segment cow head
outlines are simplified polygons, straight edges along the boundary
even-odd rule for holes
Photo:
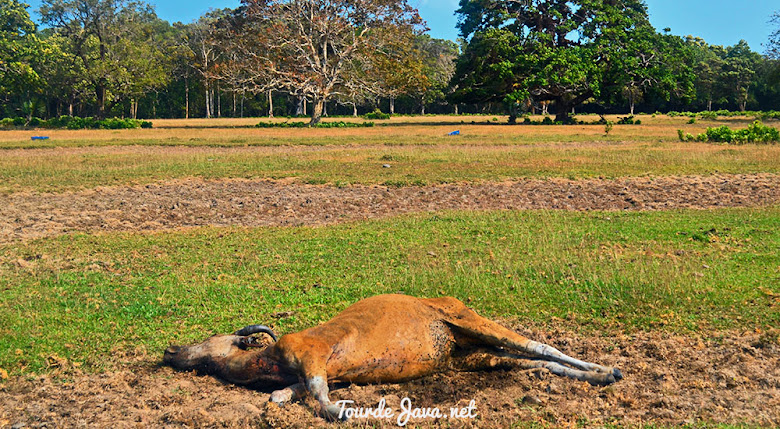
[[[230,335],[215,335],[198,344],[187,346],[180,346],[172,345],[164,352],[163,363],[179,370],[196,370],[203,373],[216,375],[227,381],[238,384],[283,384],[289,379],[280,369],[275,355],[273,346],[277,339],[276,334],[268,327],[261,325],[250,325]],[[254,336],[260,333],[267,334],[262,336]]]

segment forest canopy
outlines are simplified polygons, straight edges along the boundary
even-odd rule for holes
[[[743,40],[732,46],[714,46],[695,36],[680,37],[652,27],[644,0],[570,0],[511,2],[496,0],[461,0],[458,13],[461,38],[458,42],[431,38],[418,12],[406,1],[376,0],[244,0],[237,9],[211,10],[192,23],[170,23],[159,18],[151,5],[137,0],[43,0],[39,10],[40,22],[33,22],[28,5],[16,0],[0,0],[0,96],[2,117],[51,118],[63,115],[131,118],[308,115],[312,124],[327,114],[356,115],[378,109],[392,113],[509,113],[511,118],[530,112],[554,112],[557,121],[568,122],[571,112],[624,113],[682,110],[771,110],[780,107],[780,13],[766,18],[774,28],[762,54],[754,51]]]

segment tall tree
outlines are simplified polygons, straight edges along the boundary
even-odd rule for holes
[[[55,30],[56,34],[68,40],[67,46],[72,54],[80,58],[84,71],[83,78],[94,91],[98,117],[106,116],[108,103],[124,97],[132,97],[131,105],[136,106],[138,97],[152,88],[162,86],[170,69],[165,67],[166,61],[153,35],[162,27],[167,27],[167,23],[159,20],[149,5],[143,2],[120,0],[43,0],[40,10],[42,21]]]
[[[773,24],[776,28],[772,33],[769,38],[769,42],[767,48],[767,55],[771,58],[775,59],[780,60],[780,11],[776,11],[770,19],[770,24]]]
[[[264,32],[253,34],[268,48],[259,54],[267,65],[269,74],[288,92],[311,99],[313,103],[310,124],[316,124],[321,120],[326,102],[337,93],[355,59],[371,49],[379,49],[388,41],[378,36],[385,33],[378,30],[389,28],[399,28],[410,33],[418,30],[422,22],[417,12],[403,0],[243,0],[248,20],[256,22],[255,28],[263,28]]]
[[[111,60],[109,53],[109,44],[117,37],[115,24],[117,10],[124,5],[124,0],[43,0],[40,12],[43,23],[54,28],[64,37],[68,38],[72,43],[73,53],[81,58],[86,72],[85,77],[91,84],[94,90],[98,108],[97,113],[99,117],[105,117],[108,95],[108,90],[112,77],[116,75],[116,65]]]
[[[632,81],[644,86],[667,78],[655,75],[665,61],[663,47],[653,46],[655,31],[649,23],[646,6],[642,0],[533,0],[508,2],[500,0],[461,0],[459,10],[461,35],[469,41],[457,67],[454,83],[459,87],[454,98],[464,101],[505,101],[511,106],[517,106],[531,96],[535,101],[554,101],[556,108],[556,121],[568,122],[571,109],[591,98],[607,101],[615,100]]]
[[[726,52],[719,46],[711,46],[702,39],[698,38],[688,37],[687,43],[691,49],[693,57],[693,65],[695,76],[696,100],[704,105],[708,111],[711,111],[713,104],[720,96],[718,89],[719,81],[723,65],[723,58]]]
[[[740,111],[745,111],[747,104],[750,99],[750,86],[754,83],[756,76],[756,70],[761,61],[761,56],[751,50],[746,41],[742,40],[734,46],[726,48],[722,69],[721,78],[721,85],[723,86],[725,95],[737,106]]]
[[[423,72],[425,76],[426,85],[416,86],[412,92],[420,99],[421,114],[425,114],[425,106],[434,103],[446,103],[446,98],[449,88],[449,84],[454,74],[455,68],[455,61],[458,55],[458,46],[452,41],[433,38],[426,34],[418,36],[415,41],[423,60]]]
[[[5,100],[4,107],[8,106],[9,97],[13,95],[20,95],[38,87],[42,83],[38,74],[32,67],[33,59],[40,54],[41,44],[35,33],[36,29],[27,10],[29,6],[16,0],[0,0],[0,97]]]

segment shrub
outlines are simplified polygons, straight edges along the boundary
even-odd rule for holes
[[[149,129],[153,128],[153,123],[149,121],[142,121],[141,124],[141,128],[145,129]]]
[[[634,116],[632,114],[631,116],[625,117],[619,117],[618,120],[617,124],[622,125],[628,125],[641,124],[641,121],[636,120]]]
[[[356,123],[350,122],[338,121],[336,122],[323,122],[316,125],[317,128],[352,128],[373,127],[375,123],[371,122]]]
[[[757,143],[772,143],[780,141],[780,131],[772,127],[764,125],[760,121],[756,121],[745,129],[733,130],[727,126],[723,126],[712,128],[707,128],[706,132],[697,136],[695,140],[707,142],[718,142],[732,144]],[[682,142],[693,140],[693,136],[689,134],[685,134],[682,130],[678,130],[678,136]]]
[[[715,120],[718,118],[718,114],[716,112],[708,111],[704,111],[706,112],[701,112],[699,113],[699,117],[704,120]]]
[[[348,128],[371,127],[375,126],[373,122],[354,123],[341,121],[335,122],[322,122],[313,126],[316,128]],[[259,128],[305,128],[309,127],[309,123],[305,122],[280,122],[276,123],[270,122],[260,122],[255,126]]]
[[[364,119],[371,120],[387,120],[391,118],[391,114],[387,113],[383,113],[380,109],[376,108],[373,112],[366,113],[363,117]]]

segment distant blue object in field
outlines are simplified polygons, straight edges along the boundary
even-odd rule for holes
[[[50,138],[47,136],[34,136],[30,138],[33,140],[47,140]]]
[[[451,136],[460,135],[460,131],[458,130],[451,132],[447,135]]]

